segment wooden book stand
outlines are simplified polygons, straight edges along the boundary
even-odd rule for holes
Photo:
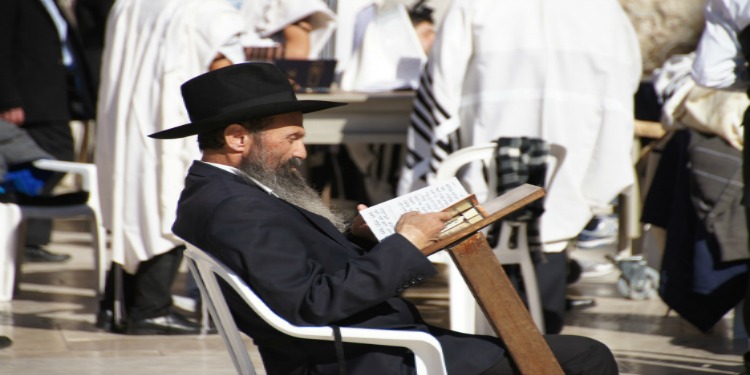
[[[560,366],[503,269],[484,236],[480,230],[522,207],[544,196],[544,190],[536,186],[525,184],[481,205],[486,214],[484,218],[442,238],[437,242],[421,250],[426,256],[446,248],[450,255],[498,337],[504,342],[510,354],[521,373],[530,375],[549,374],[564,374]]]

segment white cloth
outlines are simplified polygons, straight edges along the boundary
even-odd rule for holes
[[[675,125],[674,113],[676,109],[684,100],[695,85],[690,73],[695,57],[695,53],[689,54],[680,54],[671,56],[662,66],[654,70],[652,77],[653,87],[659,101],[662,106],[661,121],[665,128],[669,128]]]
[[[16,235],[21,219],[21,213],[20,209],[17,205],[0,203],[0,302],[8,302],[12,300],[13,296],[16,269],[17,243],[16,245],[17,235]]]
[[[348,0],[346,1],[338,1],[336,9],[337,19],[337,30],[334,37],[335,41],[334,55],[337,61],[336,72],[338,77],[347,66],[355,50],[358,46],[364,31],[360,26],[368,20],[371,20],[375,12],[375,7],[374,0]],[[364,10],[369,7],[369,10]]]
[[[533,137],[564,146],[568,152],[545,201],[545,212],[541,220],[541,237],[545,243],[571,239],[577,236],[592,216],[591,206],[605,205],[634,182],[632,151],[634,120],[633,96],[640,82],[642,72],[640,52],[636,33],[617,0],[454,0],[443,21],[424,71],[412,114],[407,143],[409,149],[397,192],[402,194],[434,181],[434,172],[445,156],[462,147],[489,142],[500,137]],[[487,189],[479,167],[462,176],[468,189],[483,197]]]
[[[342,73],[340,86],[343,91],[378,92],[400,89],[416,89],[418,85],[420,72],[427,58],[412,24],[405,6],[401,4],[377,7],[373,19],[367,21],[361,41],[354,39],[354,51]],[[368,12],[370,8],[364,8],[362,12]]]
[[[735,148],[739,150],[743,149],[743,119],[744,113],[750,103],[746,93],[738,91],[714,89],[697,85],[690,74],[696,54],[674,55],[660,68],[656,70],[653,75],[654,89],[662,103],[662,113],[661,122],[666,129],[688,127],[701,132],[719,135]]]
[[[698,46],[692,70],[692,76],[699,85],[706,87],[745,90],[750,86],[750,80],[738,36],[739,32],[750,25],[750,2],[746,0],[709,0],[706,5],[706,20],[705,27]]]
[[[170,250],[181,242],[171,232],[177,202],[189,164],[200,157],[195,137],[174,140],[160,141],[146,137],[152,133],[190,122],[180,94],[180,84],[206,71],[219,50],[239,36],[246,27],[239,12],[225,0],[117,0],[108,18],[98,105],[96,163],[98,168],[104,226],[112,231],[113,260],[123,265],[126,271],[134,274],[139,263]]]
[[[263,42],[253,38],[253,34],[262,39],[267,39],[279,32],[285,27],[308,17],[312,28],[310,35],[310,50],[308,58],[313,59],[319,58],[326,44],[331,37],[336,25],[336,15],[322,0],[246,0],[242,5],[241,10],[248,26],[249,33],[245,43],[248,46],[266,46]]]

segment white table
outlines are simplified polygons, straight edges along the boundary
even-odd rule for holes
[[[396,92],[374,93],[334,92],[327,94],[297,94],[299,100],[322,100],[349,103],[348,105],[316,112],[305,114],[304,125],[306,129],[305,143],[309,145],[322,144],[367,143],[394,144],[401,144],[405,143],[414,94],[414,91],[400,91]]]

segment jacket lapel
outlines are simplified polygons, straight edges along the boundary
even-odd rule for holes
[[[323,217],[278,198],[269,195],[269,199],[278,199],[299,212],[305,217],[322,232],[333,240],[345,247],[351,248],[351,244],[336,228],[330,221]],[[190,173],[205,176],[209,178],[230,178],[256,189],[263,190],[258,185],[241,177],[229,172],[202,162],[194,162],[190,169]]]

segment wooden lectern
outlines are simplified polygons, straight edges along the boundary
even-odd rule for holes
[[[423,254],[428,255],[446,248],[498,337],[503,341],[520,372],[529,375],[563,374],[562,370],[539,330],[533,321],[530,314],[519,297],[483,234],[480,230],[524,206],[544,196],[544,190],[536,186],[525,184],[481,205],[484,212],[483,218],[443,237],[437,242],[421,250]]]

